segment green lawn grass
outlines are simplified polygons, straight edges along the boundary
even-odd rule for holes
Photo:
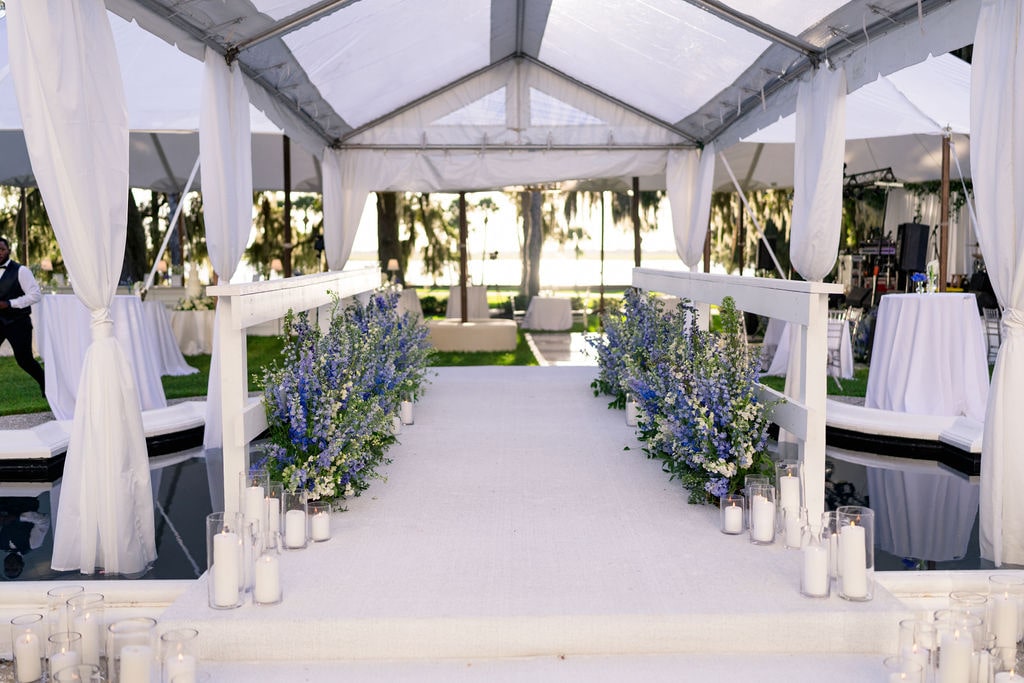
[[[861,397],[866,396],[866,388],[868,376],[868,367],[857,367],[854,372],[854,377],[850,379],[840,379],[838,384],[832,377],[827,378],[827,395]],[[771,376],[761,378],[761,383],[779,391],[784,391],[785,377]]]
[[[436,352],[432,354],[431,363],[432,367],[457,366],[471,366],[494,365],[506,366],[519,365],[534,366],[538,365],[537,361],[530,350],[522,331],[517,331],[517,346],[514,352]]]

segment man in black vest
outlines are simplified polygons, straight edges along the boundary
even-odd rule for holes
[[[31,305],[40,302],[41,292],[30,270],[10,259],[10,245],[6,238],[0,236],[0,345],[5,339],[9,341],[17,364],[36,380],[45,398],[45,382],[43,369],[33,356],[32,341]]]

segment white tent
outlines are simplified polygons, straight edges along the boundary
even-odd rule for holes
[[[697,169],[698,150],[712,143],[722,149],[794,110],[798,110],[795,197],[803,220],[794,220],[794,264],[814,280],[834,262],[842,129],[847,116],[843,94],[910,64],[972,42],[980,0],[863,0],[796,3],[785,0],[652,0],[643,4],[619,0],[438,0],[427,4],[388,0],[107,0],[106,6],[205,62],[203,104],[212,104],[200,125],[205,157],[220,162],[224,191],[206,198],[222,234],[211,242],[211,254],[226,243],[219,270],[230,269],[230,235],[248,227],[228,210],[252,189],[247,173],[240,174],[245,125],[238,114],[241,81],[255,107],[323,163],[326,251],[333,268],[344,266],[367,193],[373,190],[469,190],[532,182],[668,174],[694,184],[679,168]],[[121,162],[119,136],[99,148],[89,133],[126,134],[130,123],[111,106],[124,96],[119,83],[99,82],[117,71],[112,39],[92,0],[69,4],[59,0],[8,0],[8,18],[19,30],[11,61],[34,167],[48,166],[49,178],[39,183],[48,204],[67,204],[58,238],[66,255],[72,242],[84,251],[67,259],[77,282],[96,284],[88,305],[102,318],[111,254],[119,249],[113,201],[109,221],[100,216],[83,226],[68,202],[101,189],[105,197],[123,196],[128,174],[127,145]],[[676,224],[697,227],[706,186],[668,187],[670,199],[693,218]],[[62,167],[81,168],[84,147],[103,157],[110,172],[60,175]],[[69,459],[89,450],[90,432],[81,447],[69,448]],[[103,384],[100,373],[83,374],[84,385]],[[75,116],[74,107],[101,114],[84,121]],[[62,131],[80,128],[86,134],[65,138]],[[110,397],[108,411],[128,403]],[[87,233],[97,245],[78,241]]]

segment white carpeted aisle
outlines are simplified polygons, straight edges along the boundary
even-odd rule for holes
[[[800,554],[778,546],[760,547],[717,531],[717,508],[688,505],[686,493],[642,453],[621,411],[607,410],[605,398],[595,398],[589,385],[597,370],[591,367],[441,368],[416,411],[416,425],[404,428],[385,477],[334,518],[334,539],[281,557],[285,596],[281,605],[218,611],[207,608],[204,578],[161,616],[163,627],[185,622],[201,630],[202,655],[217,680],[242,680],[253,661],[277,660],[268,671],[295,671],[296,680],[323,680],[324,670],[346,672],[345,680],[451,680],[456,672],[474,668],[486,680],[511,680],[536,667],[534,680],[594,680],[644,669],[646,680],[705,680],[700,672],[747,672],[757,680],[862,680],[881,674],[880,659],[895,644],[897,624],[909,611],[880,587],[874,601],[855,605],[837,598],[810,600],[798,594]]]

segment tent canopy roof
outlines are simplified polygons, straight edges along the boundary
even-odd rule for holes
[[[701,145],[715,138],[724,147],[793,111],[797,81],[819,64],[844,64],[850,90],[907,65],[972,42],[979,0],[822,0],[815,3],[769,0],[434,0],[428,3],[405,0],[107,0],[108,7],[201,60],[206,46],[238,62],[248,80],[250,98],[267,117],[315,155],[325,146],[344,148],[447,150],[592,149],[596,148],[659,149]]]

